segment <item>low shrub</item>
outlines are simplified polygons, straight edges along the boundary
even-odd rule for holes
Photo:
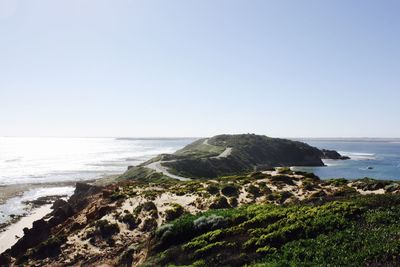
[[[201,232],[208,230],[216,229],[218,228],[222,228],[227,225],[227,220],[225,217],[212,214],[213,215],[208,216],[204,216],[200,217],[193,221],[194,230],[195,229]]]
[[[228,197],[238,196],[239,192],[239,188],[235,185],[231,184],[229,184],[222,187],[221,192],[222,194]]]
[[[157,211],[157,208],[155,204],[153,203],[155,202],[149,201],[147,202],[145,202],[142,207],[142,210],[145,211],[150,211],[154,210]]]
[[[100,220],[96,222],[95,226],[103,238],[108,238],[120,232],[120,230],[117,223],[110,223],[109,221],[105,220]]]
[[[121,221],[126,224],[127,224],[129,229],[132,230],[138,227],[138,226],[141,222],[141,220],[140,219],[136,219],[133,214],[129,213],[122,215]]]
[[[173,203],[172,206],[172,208],[165,211],[165,215],[166,221],[171,221],[176,219],[183,215],[185,211],[184,208],[180,205],[176,203]]]
[[[231,198],[229,200],[229,205],[232,207],[237,207],[239,203],[238,204],[238,199],[235,197]]]
[[[346,183],[350,182],[346,179],[344,178],[337,178],[328,180],[327,179],[327,183],[331,184],[331,185],[339,187],[340,186],[344,186],[348,184]]]
[[[152,232],[156,229],[158,224],[157,225],[157,221],[153,218],[146,218],[143,223],[141,229],[142,231],[147,232]]]
[[[43,259],[51,257],[55,257],[59,255],[61,252],[61,245],[65,243],[67,239],[66,238],[65,236],[53,236],[40,244],[33,250],[33,254],[34,258],[39,259]]]
[[[224,209],[232,207],[230,206],[226,197],[220,196],[222,197],[217,197],[214,201],[210,206],[210,209]]]
[[[282,168],[278,168],[277,172],[281,174],[292,174],[292,172],[290,168],[291,167],[280,167]]]
[[[219,193],[219,189],[218,186],[211,184],[212,185],[208,185],[206,189],[206,191],[210,193],[211,195],[215,195]]]
[[[294,186],[295,184],[292,177],[291,177],[284,175],[277,175],[275,176],[271,176],[270,180],[274,183],[280,183],[288,185]]]
[[[246,190],[248,190],[246,191],[252,195],[252,196],[256,198],[262,195],[261,192],[260,188],[251,184],[251,185],[248,186]]]

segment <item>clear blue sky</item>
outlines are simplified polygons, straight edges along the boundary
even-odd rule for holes
[[[0,135],[45,136],[206,136],[222,133],[255,133],[287,137],[400,137],[400,0],[369,1],[365,0],[261,1],[207,0],[155,1],[47,0],[0,0]]]

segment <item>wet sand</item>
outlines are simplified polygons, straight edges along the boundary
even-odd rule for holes
[[[0,186],[0,205],[4,204],[8,199],[13,197],[22,195],[24,193],[23,192],[27,191],[32,188],[35,188],[28,184],[23,184],[25,185],[14,185]]]

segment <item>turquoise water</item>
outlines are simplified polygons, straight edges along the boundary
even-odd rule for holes
[[[327,167],[304,167],[295,169],[313,172],[321,178],[336,178],[343,177],[353,179],[368,177],[379,179],[385,179],[400,180],[400,139],[356,139],[326,140],[306,139],[301,141],[305,142],[315,147],[336,150],[342,154],[351,157],[351,160],[339,161],[329,160],[325,161]]]

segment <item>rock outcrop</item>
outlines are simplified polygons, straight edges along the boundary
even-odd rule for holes
[[[54,233],[55,227],[66,222],[72,216],[86,207],[89,202],[89,197],[102,191],[102,187],[95,186],[83,183],[77,183],[75,191],[68,201],[59,199],[54,202],[52,207],[53,211],[49,214],[50,218],[49,220],[41,219],[34,222],[33,223],[32,229],[24,228],[24,236],[17,241],[2,257],[0,260],[4,263],[7,259],[7,255],[16,258],[21,258],[30,248],[34,248],[40,246],[41,249],[36,252],[45,257],[50,254],[54,254],[58,250],[54,246],[55,243],[62,241],[53,239],[46,243],[42,244],[44,241],[48,241],[49,237]],[[99,212],[103,215],[99,215],[96,217],[103,216],[104,212]],[[73,223],[71,226],[77,228]]]
[[[331,150],[323,149],[321,150],[322,154],[321,158],[324,159],[342,160],[346,160],[350,159],[350,157],[341,155],[341,154],[334,150]]]

